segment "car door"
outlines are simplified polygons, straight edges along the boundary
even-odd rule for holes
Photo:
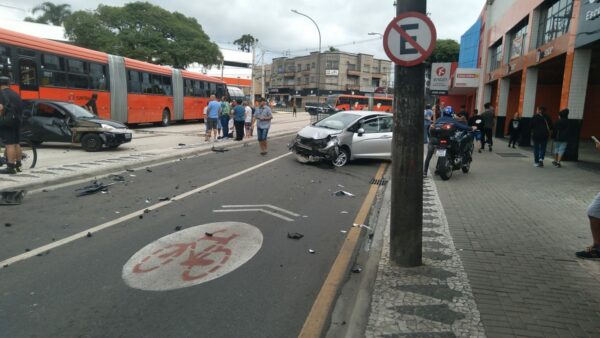
[[[380,158],[387,159],[391,158],[392,127],[393,123],[391,116],[374,116],[372,117],[368,117],[359,122],[357,130],[362,128],[365,132],[361,134],[357,132],[354,133],[352,143],[352,158]]]
[[[69,113],[64,111],[57,106],[46,102],[38,102],[34,104],[30,121],[32,135],[32,140],[42,142],[71,142],[72,134],[68,122],[70,115]]]

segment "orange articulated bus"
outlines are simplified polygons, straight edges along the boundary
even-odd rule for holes
[[[339,110],[365,110],[369,109],[369,97],[360,95],[355,95],[337,94],[335,95],[329,95],[327,101],[330,106],[334,107]],[[372,111],[378,111],[391,112],[393,99],[386,97],[374,97]]]
[[[97,101],[98,115],[102,118],[111,119],[129,124],[144,123],[160,123],[167,126],[171,121],[203,119],[203,110],[207,103],[210,95],[223,96],[226,92],[226,86],[223,81],[197,73],[153,64],[61,43],[3,29],[0,29],[0,76],[7,76],[11,78],[12,88],[19,93],[23,99],[43,99],[67,101],[80,105],[86,104],[94,92],[98,95]]]

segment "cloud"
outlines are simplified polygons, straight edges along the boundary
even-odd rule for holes
[[[368,36],[369,31],[383,33],[387,25],[395,15],[395,8],[392,1],[370,0],[331,0],[327,1],[315,0],[278,1],[274,0],[204,0],[193,2],[186,0],[178,0],[164,1],[150,0],[149,2],[171,11],[177,11],[187,16],[195,17],[212,40],[221,43],[230,43],[245,34],[250,34],[259,39],[261,46],[270,51],[268,58],[283,56],[288,50],[293,55],[304,55],[318,47],[318,37],[315,25],[308,19],[292,12],[292,8],[308,15],[318,23],[321,32],[323,50],[332,45],[343,51],[372,54],[379,58],[388,59],[383,50],[383,41],[375,36]],[[436,27],[439,38],[448,38],[459,40],[461,35],[475,22],[484,4],[484,0],[428,0],[428,10]],[[18,7],[22,11],[5,7],[0,10],[0,19],[21,19],[30,14],[26,12],[42,2],[42,0],[3,0],[1,5]],[[54,1],[56,3],[71,3],[72,10],[95,9],[99,3],[119,7],[129,1],[103,0]],[[452,8],[451,14],[447,8]]]

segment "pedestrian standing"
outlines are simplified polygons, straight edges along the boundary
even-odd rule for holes
[[[244,137],[245,117],[246,112],[245,108],[242,104],[242,100],[238,99],[235,106],[233,110],[233,117],[235,129],[235,141],[242,141]]]
[[[483,132],[483,124],[481,116],[478,109],[474,109],[473,115],[469,118],[468,123],[469,126],[474,127],[474,137],[475,141],[479,141],[481,145],[481,146],[478,152],[481,153],[484,146],[482,134]]]
[[[207,108],[207,114],[206,123],[207,131],[205,141],[209,141],[212,133],[213,141],[217,140],[217,129],[218,117],[221,109],[221,105],[216,99],[215,95],[210,95],[210,101]]]
[[[460,121],[462,121],[465,123],[467,123],[469,118],[468,113],[466,110],[466,106],[465,105],[461,105],[460,108],[460,110],[455,118]]]
[[[244,102],[245,112],[244,126],[245,128],[245,137],[247,138],[251,137],[252,126],[252,122],[253,118],[252,109],[249,105],[247,101]]]
[[[569,109],[564,109],[559,112],[559,119],[555,125],[554,132],[554,159],[552,163],[555,167],[560,168],[562,158],[566,150],[569,138],[569,123],[568,121]]]
[[[589,247],[582,251],[576,253],[576,257],[587,259],[600,259],[600,193],[598,193],[592,201],[587,210],[593,242],[592,246]],[[600,151],[600,143],[596,141],[596,149]]]
[[[222,138],[228,138],[229,136],[229,122],[231,111],[231,106],[229,102],[229,98],[223,97],[221,101],[221,112],[219,118],[222,130]]]
[[[536,112],[532,118],[531,123],[531,133],[533,141],[534,149],[533,148],[534,156],[534,166],[539,167],[543,167],[543,162],[545,155],[547,143],[550,133],[552,129],[552,124],[550,119],[545,113],[546,109],[542,105],[536,109]]]
[[[493,134],[494,122],[495,118],[493,110],[489,102],[484,104],[485,111],[481,115],[483,126],[482,139],[480,152],[484,150],[486,142],[488,144],[489,150],[491,153],[493,144]]]
[[[97,93],[93,93],[90,99],[85,105],[85,107],[88,111],[96,116],[98,116],[97,103],[96,105],[97,97],[98,97]]]
[[[271,125],[271,121],[273,117],[271,109],[267,106],[265,98],[260,98],[260,106],[256,110],[255,116],[257,128],[257,134],[260,147],[261,151],[260,155],[267,155],[268,146],[267,141],[268,132]]]
[[[509,125],[508,132],[510,137],[509,140],[508,147],[511,147],[511,143],[512,144],[512,148],[516,148],[516,143],[520,135],[521,131],[521,123],[520,113],[516,112],[513,116],[509,123]]]
[[[296,99],[294,98],[292,99],[293,111],[293,117],[297,117],[297,110]]]
[[[427,144],[429,141],[429,131],[430,127],[433,122],[434,118],[434,114],[432,110],[431,109],[431,105],[427,104],[424,113],[424,144]]]
[[[20,125],[22,117],[23,102],[17,93],[10,88],[10,78],[3,76],[0,79],[0,115],[2,123],[0,126],[0,138],[5,145],[7,161],[7,168],[0,172],[1,173],[13,175],[21,171],[22,164],[21,162],[22,154],[20,144]]]

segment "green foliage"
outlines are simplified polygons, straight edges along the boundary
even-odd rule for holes
[[[221,63],[222,56],[217,45],[211,41],[195,18],[187,17],[177,12],[172,13],[146,2],[133,2],[121,7],[99,5],[96,10],[91,12],[81,11],[74,12],[65,22],[66,35],[78,45],[83,47],[157,64],[168,65],[179,68],[184,68],[190,64],[196,62],[207,66]]]
[[[460,47],[459,43],[454,40],[450,39],[439,39],[436,41],[436,45],[433,52],[426,61],[428,64],[439,62],[453,62],[458,61]]]
[[[330,52],[339,52],[340,50],[332,46],[330,46],[328,50]]]
[[[238,45],[240,50],[247,52],[250,52],[253,45],[257,42],[258,42],[258,39],[255,39],[252,35],[248,34],[243,34],[242,37],[234,41],[233,44]]]
[[[64,4],[56,5],[51,2],[44,2],[37,6],[32,9],[32,13],[35,14],[38,12],[43,12],[40,16],[36,18],[30,17],[26,17],[24,20],[28,22],[32,22],[46,24],[51,24],[57,26],[61,26],[66,19],[71,15],[70,4]]]

